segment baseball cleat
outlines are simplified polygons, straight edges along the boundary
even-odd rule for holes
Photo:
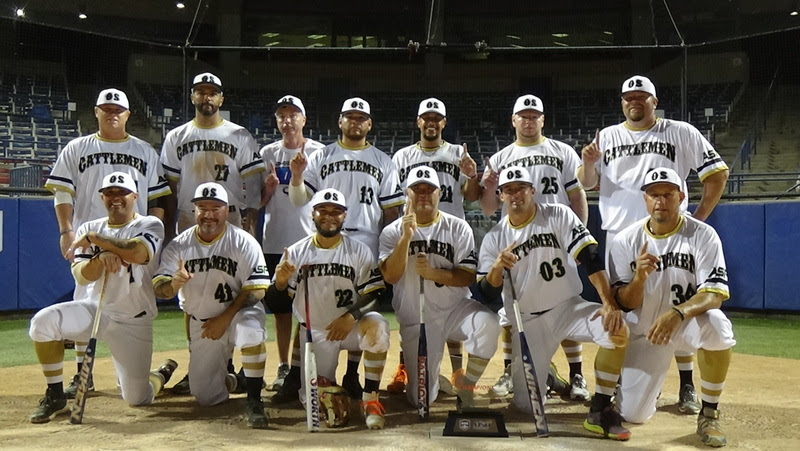
[[[264,408],[262,399],[258,398],[252,399],[248,398],[246,404],[245,412],[249,426],[254,429],[266,429],[269,425],[269,420]]]
[[[681,413],[690,414],[699,414],[702,406],[698,401],[697,393],[695,387],[686,383],[680,388],[679,397],[678,408]]]
[[[189,382],[188,372],[183,378],[170,389],[171,393],[177,395],[186,395],[191,393]]]
[[[587,388],[587,384],[585,380],[581,374],[576,374],[571,378],[570,389],[570,394],[569,392],[570,399],[580,401],[589,401],[591,397],[589,392]]]
[[[698,416],[697,425],[697,433],[701,438],[701,440],[705,445],[713,447],[721,447],[726,446],[727,442],[726,436],[722,431],[719,424],[719,411],[706,406]]]
[[[278,368],[277,375],[276,379],[272,382],[271,386],[273,391],[277,391],[284,383],[286,377],[288,376],[290,369],[289,365],[285,363],[281,363]]]
[[[397,370],[393,376],[391,382],[387,386],[387,392],[394,394],[399,394],[404,392],[408,379],[407,373],[404,364],[399,364]]]
[[[547,382],[548,394],[553,393],[560,396],[566,396],[570,394],[571,386],[569,382],[560,375],[555,365],[551,360],[547,378]]]
[[[65,396],[59,397],[54,396],[52,391],[49,387],[46,391],[45,396],[41,399],[37,408],[29,417],[32,424],[33,423],[38,424],[50,422],[57,414],[69,411],[67,407],[67,399]]]
[[[606,406],[602,411],[596,412],[589,412],[584,423],[584,428],[594,433],[602,435],[607,438],[622,441],[626,441],[630,439],[632,435],[629,430],[622,426],[622,416],[611,406]]]
[[[500,377],[491,390],[491,394],[500,397],[504,397],[513,394],[513,383],[511,375],[511,365],[507,365],[503,373]]]
[[[438,378],[439,386],[439,391],[447,395],[453,396],[457,394],[455,389],[450,381],[445,375],[439,374]]]
[[[299,391],[301,387],[299,367],[293,367],[285,379],[283,384],[271,398],[270,402],[275,405],[285,404],[299,399]]]
[[[80,378],[80,374],[76,373],[73,377],[68,387],[64,389],[64,394],[67,399],[74,399],[76,394]],[[93,382],[93,376],[90,374],[88,379],[87,392],[91,392],[95,390]]]
[[[379,400],[378,392],[369,393],[365,392],[360,404],[368,429],[383,429],[385,425],[385,421],[384,416],[385,410]]]

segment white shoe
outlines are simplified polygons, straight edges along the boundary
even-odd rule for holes
[[[505,368],[504,372],[492,388],[491,391],[492,394],[499,397],[504,397],[513,394],[513,383],[511,375],[511,370],[510,365]]]
[[[284,383],[286,377],[288,376],[290,369],[289,364],[283,363],[279,365],[276,379],[272,383],[272,390],[277,391]]]
[[[575,374],[571,380],[570,395],[570,399],[574,400],[583,401],[588,401],[590,398],[590,394],[588,390],[586,381],[581,374]]]
[[[362,400],[360,404],[368,429],[383,429],[385,425],[385,421],[384,416],[385,410],[379,400],[378,392],[364,392],[362,396]]]
[[[441,374],[438,377],[439,387],[439,391],[447,395],[453,396],[457,394],[451,382],[448,378]]]

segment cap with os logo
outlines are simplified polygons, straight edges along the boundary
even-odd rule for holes
[[[503,169],[500,174],[498,188],[510,183],[517,182],[528,183],[526,184],[534,185],[529,170],[520,166],[510,166],[510,167]]]
[[[213,200],[222,202],[228,205],[228,197],[227,192],[223,186],[214,182],[208,182],[199,185],[195,191],[195,195],[191,202],[196,202],[206,200]]]
[[[347,209],[345,197],[340,191],[332,188],[328,188],[320,191],[315,194],[312,199],[311,202],[312,209],[323,204],[331,204],[339,206],[344,209]]]

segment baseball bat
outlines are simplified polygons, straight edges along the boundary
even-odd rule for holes
[[[105,290],[108,275],[105,271],[102,278],[98,303],[93,322],[90,339],[87,346],[79,377],[75,398],[75,402],[70,415],[70,424],[82,424],[83,415],[85,410],[86,396],[88,389],[88,383],[92,373],[95,357],[97,342],[96,338],[99,327]]]
[[[419,301],[420,323],[418,346],[417,368],[418,390],[418,416],[420,421],[427,421],[429,418],[429,402],[428,391],[429,387],[428,380],[428,371],[427,367],[428,359],[427,341],[424,317],[424,280],[420,275],[419,280]]]
[[[506,271],[511,289],[513,301],[512,301],[514,313],[518,328],[523,367],[526,385],[536,428],[537,437],[545,437],[549,436],[549,430],[545,415],[542,395],[540,391],[533,359],[527,341],[521,317],[516,291],[510,270],[506,268]]]
[[[305,391],[307,420],[307,429],[310,433],[319,431],[320,420],[319,403],[319,396],[317,384],[317,372],[316,361],[311,330],[309,299],[308,276],[308,267],[305,266],[301,268],[301,274],[303,281],[305,309],[306,337],[304,363]]]

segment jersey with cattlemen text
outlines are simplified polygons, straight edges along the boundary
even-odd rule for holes
[[[432,268],[454,269],[458,268],[474,273],[477,269],[477,259],[472,230],[466,221],[441,211],[437,218],[431,223],[417,226],[410,243],[408,262],[402,277],[394,286],[392,303],[400,323],[417,323],[419,318],[419,277],[415,263],[417,254],[424,252]],[[471,295],[468,287],[443,286],[430,280],[425,280],[425,314],[427,318],[445,318],[458,303]],[[389,258],[399,242],[402,235],[402,216],[385,228],[380,236],[380,263]]]
[[[685,122],[659,118],[652,127],[644,130],[632,129],[624,122],[604,129],[599,132],[597,145],[603,156],[595,165],[599,173],[599,185],[600,195],[599,206],[603,222],[602,229],[617,233],[637,220],[648,216],[642,197],[641,187],[644,183],[644,177],[649,170],[658,167],[672,168],[684,181],[692,169],[696,171],[701,181],[713,174],[728,168],[724,161],[702,134],[693,126]],[[681,207],[684,212],[689,202],[685,199]],[[684,182],[683,192],[687,192]]]
[[[316,152],[308,158],[308,166],[304,173],[305,183],[313,193],[323,189],[334,188],[346,195],[347,215],[343,229],[348,232],[358,232],[374,236],[377,243],[382,215],[382,210],[401,205],[406,201],[400,185],[397,171],[390,157],[370,144],[360,149],[352,149],[343,146],[341,142],[335,142]]]
[[[244,179],[265,170],[264,163],[259,154],[257,145],[251,134],[241,126],[224,120],[219,125],[209,128],[199,127],[193,120],[167,133],[161,153],[161,162],[168,178],[178,182],[177,189],[178,209],[182,211],[192,211],[194,207],[191,202],[196,187],[202,183],[215,182],[225,187],[229,197],[229,204],[241,208],[259,208],[260,199],[245,199]]]
[[[464,150],[462,146],[444,142],[441,146],[433,150],[426,150],[421,148],[418,143],[399,150],[393,155],[392,160],[397,168],[400,182],[404,192],[407,187],[407,179],[411,169],[423,165],[429,166],[437,173],[441,186],[441,194],[439,204],[440,210],[462,219],[465,218],[463,203],[463,190],[468,179],[460,170],[459,163],[463,155]]]
[[[358,301],[359,297],[385,287],[383,280],[372,252],[366,245],[346,235],[341,235],[341,241],[332,248],[326,249],[318,246],[315,234],[302,239],[288,248],[289,260],[298,270],[289,280],[289,295],[294,297],[293,308],[295,317],[302,323],[306,323],[305,308],[305,287],[300,273],[303,266],[307,267],[311,325],[311,330],[324,330],[334,320],[349,310]]]
[[[538,143],[530,146],[521,146],[513,143],[493,155],[489,161],[489,166],[497,173],[510,166],[521,166],[526,168],[530,171],[535,188],[534,201],[538,203],[555,203],[570,205],[569,192],[582,188],[580,183],[577,179],[577,168],[581,165],[581,160],[577,153],[571,146],[559,141],[543,137]],[[505,215],[505,205],[502,211]]]
[[[291,172],[289,164],[292,157],[298,153],[300,149],[289,149],[284,146],[284,141],[280,140],[265,146],[261,149],[260,154],[268,171],[271,163],[275,165],[275,171],[280,183],[277,187],[274,194],[265,208],[265,220],[262,244],[263,252],[267,254],[281,254],[284,248],[313,233],[315,229],[311,217],[311,208],[309,204],[299,207],[294,206],[289,199],[288,190],[291,177]],[[304,153],[308,156],[323,148],[323,144],[307,138],[304,148]]]
[[[185,269],[192,277],[178,292],[180,308],[200,321],[215,317],[222,313],[242,290],[268,289],[269,276],[261,249],[254,237],[242,229],[227,223],[225,231],[211,242],[205,242],[197,234],[198,225],[184,231],[165,247],[157,274],[153,281],[154,285],[163,280],[170,280],[173,274],[178,268],[179,260],[183,260]]]
[[[96,133],[74,139],[68,143],[60,154],[45,185],[48,190],[69,192],[74,198],[73,229],[88,221],[107,217],[107,212],[99,197],[103,178],[112,172],[119,171],[130,174],[137,186],[138,196],[135,211],[143,216],[148,214],[148,201],[171,193],[157,154],[150,144],[131,135],[121,140],[106,140]]]
[[[577,216],[567,206],[559,204],[537,204],[537,210],[533,217],[523,224],[516,226],[511,225],[507,215],[485,235],[480,249],[478,278],[485,277],[491,269],[493,263],[501,251],[513,243],[517,244],[511,251],[519,258],[511,272],[518,297],[521,312],[532,313],[549,310],[565,300],[579,295],[582,290],[582,284],[577,269],[576,258],[582,249],[596,241]],[[507,311],[511,311],[512,294],[507,281],[503,285],[503,298]],[[504,280],[508,276],[504,273]]]
[[[715,230],[709,225],[688,216],[682,216],[675,230],[663,235],[653,235],[648,229],[649,217],[636,222],[619,233],[610,247],[609,268],[612,286],[628,283],[633,279],[635,262],[644,243],[648,244],[647,252],[659,258],[656,270],[649,275],[645,283],[643,304],[626,315],[632,333],[645,335],[659,315],[687,301],[697,292],[706,291],[722,294],[724,300],[729,298],[727,270],[721,242]]]
[[[157,314],[154,290],[151,281],[158,267],[159,253],[164,236],[164,228],[162,223],[156,216],[142,216],[137,214],[131,221],[123,225],[108,225],[108,218],[97,219],[85,223],[77,229],[76,236],[82,236],[86,233],[93,231],[101,235],[126,240],[132,239],[145,245],[148,255],[148,262],[144,264],[130,264],[116,273],[106,273],[97,281],[90,283],[87,287],[88,299],[98,301],[103,298],[102,313],[119,322],[124,322],[143,317],[154,318]],[[75,262],[87,261],[104,250],[93,244],[88,248],[77,248],[75,254]]]

